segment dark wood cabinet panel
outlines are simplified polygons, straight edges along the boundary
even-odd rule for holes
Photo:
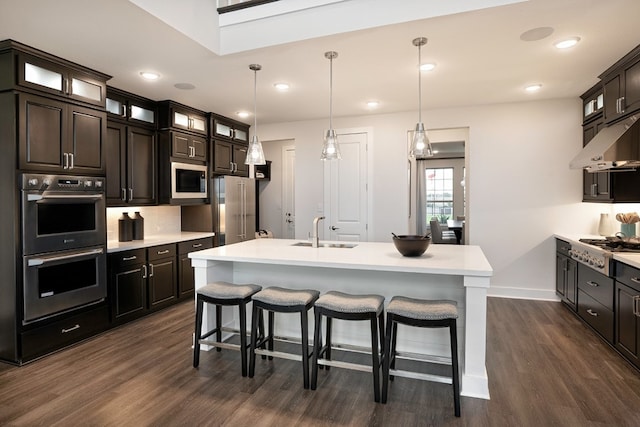
[[[105,171],[104,156],[104,149],[106,130],[106,113],[73,105],[69,105],[70,115],[71,144],[72,162],[69,168],[75,172],[99,173]]]
[[[23,170],[58,171],[63,166],[63,153],[66,147],[66,104],[46,98],[33,95],[20,94],[18,98],[19,108],[19,167]]]
[[[171,136],[171,143],[172,147],[171,152],[172,157],[178,159],[187,159],[202,162],[206,162],[207,158],[207,146],[206,139],[201,137],[179,132],[170,132]]]
[[[604,119],[605,123],[611,123],[628,116],[640,110],[640,45],[626,55],[601,75],[604,91]]]
[[[149,303],[150,309],[155,310],[161,308],[174,301],[177,297],[177,265],[175,256],[150,262],[149,293]]]
[[[157,175],[156,164],[157,154],[156,133],[150,130],[135,127],[109,121],[107,132],[107,147],[106,152],[107,174],[107,206],[144,205],[155,205],[157,201]]]
[[[178,245],[179,262],[178,267],[179,276],[178,281],[178,296],[182,298],[194,295],[195,282],[194,275],[194,270],[191,264],[191,259],[187,256],[190,252],[207,249],[213,247],[213,237],[204,238],[180,243]]]
[[[633,288],[617,281],[616,286],[616,334],[615,347],[619,351],[636,366],[640,367],[640,313],[637,312],[638,299],[640,298],[640,288]]]
[[[146,263],[146,254],[145,249],[138,249],[110,254],[108,258],[109,280],[109,298],[111,310],[111,322],[117,324],[132,320],[146,314],[147,308],[147,281],[148,269]]]
[[[223,175],[234,175],[247,177],[249,174],[249,166],[244,164],[247,153],[247,146],[224,141],[214,140],[213,143],[214,151],[212,162],[214,174]]]
[[[562,300],[566,304],[574,310],[576,310],[578,279],[578,269],[577,262],[568,256],[570,245],[566,242],[556,238],[556,245],[557,249],[556,256],[556,293]]]
[[[84,174],[102,174],[105,170],[106,113],[33,95],[20,93],[18,97],[19,113],[19,169],[34,171],[75,173]]]
[[[127,195],[126,191],[127,185],[126,160],[127,134],[126,127],[127,126],[109,121],[107,127],[106,148],[105,152],[106,164],[106,202],[108,206],[119,206],[125,204]]]
[[[157,203],[157,169],[156,165],[157,153],[156,132],[133,127],[129,127],[128,131],[127,150],[127,157],[128,165],[127,170],[129,194],[128,204],[139,205],[153,205]]]

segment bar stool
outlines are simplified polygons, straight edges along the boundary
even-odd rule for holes
[[[313,290],[297,290],[278,287],[269,287],[253,295],[252,323],[249,371],[249,378],[254,377],[255,367],[255,358],[256,354],[273,357],[302,361],[303,373],[303,385],[305,389],[309,388],[308,312],[319,297],[319,291]],[[301,335],[301,354],[295,354],[278,351],[274,351],[274,312],[285,313],[300,313]],[[263,316],[265,309],[268,313],[268,331],[266,336],[259,334],[258,327]],[[269,345],[268,349],[264,349],[265,344]]]
[[[237,285],[225,282],[214,282],[197,289],[196,294],[197,305],[196,310],[193,366],[198,367],[199,363],[200,345],[205,344],[214,346],[218,352],[223,348],[239,350],[241,354],[241,369],[243,378],[247,376],[247,351],[248,347],[246,335],[246,304],[251,301],[251,297],[262,289],[260,285],[251,284]],[[222,327],[222,306],[239,306],[240,327],[239,331],[228,329]],[[216,321],[215,328],[203,334],[201,333],[204,303],[214,304]],[[222,342],[222,330],[240,335],[240,345]],[[216,334],[216,341],[207,340],[212,334]]]
[[[316,301],[314,309],[315,317],[314,340],[314,350],[313,355],[311,389],[316,390],[319,364],[327,366],[327,370],[331,366],[368,372],[373,372],[374,398],[376,402],[380,402],[380,374],[381,362],[380,357],[384,347],[384,297],[379,295],[355,295],[334,291],[330,291],[323,295]],[[371,320],[371,351],[372,361],[371,366],[331,360],[331,351],[332,345],[331,340],[332,318],[346,320]],[[322,347],[321,332],[321,321],[323,315],[327,318],[326,335],[326,344]]]
[[[385,354],[383,358],[383,374],[382,403],[386,403],[387,397],[389,378],[395,376],[447,383],[451,383],[453,387],[455,416],[460,418],[460,401],[456,322],[458,317],[456,301],[444,300],[423,300],[398,296],[394,296],[387,307],[387,326],[386,331]],[[450,336],[452,377],[446,377],[399,370],[395,369],[396,356],[397,328],[398,324],[427,328],[439,328],[448,327]]]

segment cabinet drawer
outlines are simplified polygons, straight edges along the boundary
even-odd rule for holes
[[[613,319],[614,319],[613,311],[608,309],[580,289],[578,291],[578,313],[580,317],[601,335],[610,343],[613,344],[614,323]]]
[[[148,248],[148,261],[151,262],[155,260],[170,257],[176,257],[176,244],[172,243],[172,244],[161,245]]]
[[[205,238],[183,242],[179,242],[179,254],[188,254],[186,253],[207,249],[213,247],[213,239],[214,238],[210,237]]]
[[[579,263],[578,274],[578,288],[591,297],[610,310],[613,310],[614,288],[614,280]]]
[[[98,308],[70,317],[68,319],[57,321],[48,325],[27,331],[21,334],[23,360],[30,360],[74,343],[103,331],[107,328],[109,319],[108,310],[107,306],[103,306]]]
[[[635,268],[623,263],[616,262],[615,267],[615,277],[619,282],[623,283],[628,286],[637,290],[640,292],[640,269]]]
[[[109,262],[114,269],[119,270],[125,266],[129,266],[137,264],[146,263],[146,257],[145,248],[140,249],[132,250],[114,253],[109,255]]]

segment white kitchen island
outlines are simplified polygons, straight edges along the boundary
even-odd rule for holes
[[[352,248],[318,248],[295,246],[296,240],[270,239],[258,239],[188,254],[195,268],[195,289],[214,281],[225,281],[233,283],[254,283],[264,286],[279,286],[304,289],[316,289],[322,292],[334,290],[357,294],[375,293],[385,296],[387,304],[394,295],[431,299],[452,299],[457,301],[459,310],[458,331],[462,376],[461,395],[489,399],[488,380],[485,364],[486,350],[486,319],[487,291],[493,271],[480,247],[467,245],[431,245],[421,257],[404,257],[397,252],[393,243],[359,242]],[[447,329],[404,328],[400,325],[398,351],[428,354],[444,358],[450,354]],[[333,342],[359,346],[370,346],[370,330],[367,322],[334,322]],[[276,333],[280,336],[299,336],[299,322],[289,316],[276,316]],[[227,309],[224,322],[235,325],[237,313]],[[211,328],[213,319],[205,312],[203,328]],[[314,323],[310,315],[310,329]]]

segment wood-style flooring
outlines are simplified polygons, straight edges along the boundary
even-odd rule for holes
[[[303,390],[299,362],[280,359],[258,360],[254,379],[240,377],[239,352],[202,352],[199,369],[192,368],[193,303],[183,303],[22,367],[0,363],[0,426],[195,426],[203,425],[250,426],[594,426],[640,426],[640,375],[559,303],[489,298],[488,309],[487,368],[490,381],[491,401],[462,397],[462,418],[454,418],[451,386],[401,378],[391,383],[388,404],[373,403],[371,374],[334,368],[328,372],[320,371],[318,390]]]

